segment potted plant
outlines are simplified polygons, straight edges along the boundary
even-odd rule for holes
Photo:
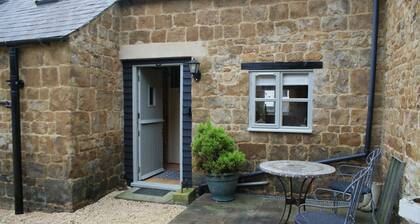
[[[239,151],[233,139],[227,134],[223,128],[213,126],[210,121],[198,125],[196,134],[193,140],[192,145],[193,152],[196,159],[196,164],[198,168],[204,171],[207,175],[207,180],[209,189],[212,195],[212,199],[216,201],[225,202],[234,200],[234,194],[236,189],[238,178],[238,172],[245,162],[245,154]]]

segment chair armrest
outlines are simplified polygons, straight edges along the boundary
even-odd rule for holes
[[[320,200],[318,196],[318,192],[324,192],[332,194],[333,196],[334,201],[337,201],[337,196],[341,196],[344,201],[347,201],[346,197],[351,197],[351,194],[344,192],[331,189],[323,188],[316,188],[314,192],[314,196],[316,200]]]
[[[352,176],[356,174],[356,173],[362,169],[366,168],[367,167],[353,165],[345,164],[341,165],[340,164],[337,168],[337,175],[340,176]]]

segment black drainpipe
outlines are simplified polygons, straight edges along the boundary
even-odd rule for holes
[[[374,0],[373,3],[372,27],[371,42],[372,46],[371,47],[371,52],[370,59],[371,57],[370,72],[370,77],[368,93],[368,109],[366,125],[365,147],[364,150],[367,154],[370,150],[371,146],[372,130],[373,116],[374,110],[375,88],[376,76],[377,54],[378,31],[379,15],[379,0]]]
[[[10,78],[9,82],[11,94],[11,104],[12,126],[13,157],[14,186],[14,190],[15,214],[24,214],[23,201],[22,173],[21,160],[21,133],[20,110],[20,88],[24,87],[23,81],[19,79],[19,59],[18,48],[14,47],[9,48],[10,66]]]
[[[358,152],[352,155],[343,156],[321,160],[317,161],[317,162],[329,164],[330,163],[346,161],[350,160],[359,159],[365,157],[370,151],[371,146],[372,130],[373,116],[374,110],[375,88],[376,76],[377,54],[378,31],[379,15],[379,0],[374,0],[373,3],[372,28],[371,41],[372,45],[371,46],[371,53],[370,57],[371,61],[370,68],[370,77],[368,91],[368,106],[367,110],[368,110],[366,123],[365,138],[365,144],[363,152]]]

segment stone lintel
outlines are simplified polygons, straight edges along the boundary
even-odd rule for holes
[[[207,56],[207,48],[202,42],[196,41],[198,42],[190,42],[168,43],[155,43],[143,44],[125,45],[121,46],[120,51],[120,60],[141,59],[169,58],[186,57],[202,57]]]

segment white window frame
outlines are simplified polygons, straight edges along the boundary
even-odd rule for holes
[[[249,71],[249,124],[248,131],[259,132],[273,132],[296,133],[312,133],[312,123],[313,101],[313,70],[272,70],[268,71],[267,70],[263,71]],[[272,101],[266,99],[264,100],[258,100],[255,95],[256,91],[256,78],[261,75],[275,75],[276,84],[275,82],[276,90],[276,98],[273,100],[276,104],[275,120],[275,124],[264,124],[256,123],[255,120],[256,101]],[[286,126],[282,126],[282,101],[295,102],[307,102],[308,106],[307,107],[307,121],[308,127]],[[301,99],[297,98],[291,99],[283,98],[283,76],[285,73],[290,74],[296,73],[297,74],[306,73],[308,76],[308,97]]]

